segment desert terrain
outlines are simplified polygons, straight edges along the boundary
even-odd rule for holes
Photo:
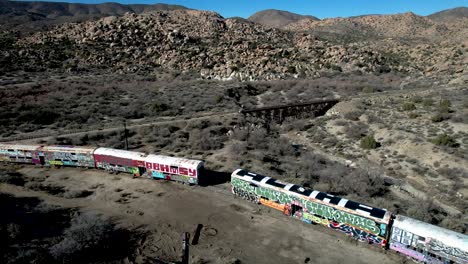
[[[0,0],[0,20],[5,22],[0,30],[0,141],[9,143],[102,146],[123,149],[127,138],[130,150],[204,160],[211,180],[201,186],[189,186],[91,170],[0,164],[0,205],[8,216],[0,220],[0,255],[10,263],[53,263],[57,262],[100,263],[177,263],[181,259],[182,231],[191,233],[190,263],[371,263],[405,263],[410,261],[393,253],[351,240],[340,233],[285,217],[281,213],[234,197],[230,192],[229,175],[238,167],[385,209],[466,234],[468,230],[468,40],[467,7],[445,10],[425,17],[410,13],[322,19],[276,10],[265,10],[246,18],[225,18],[216,13],[168,5],[89,5],[54,3],[22,3]],[[305,112],[278,122],[244,116],[239,110],[307,102],[318,99],[335,99],[340,101],[323,115],[318,116]]]

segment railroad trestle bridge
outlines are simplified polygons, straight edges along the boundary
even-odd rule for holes
[[[242,109],[240,112],[246,120],[256,119],[257,120],[262,120],[265,124],[269,124],[273,121],[278,123],[282,123],[285,119],[290,117],[297,118],[314,117],[323,115],[336,104],[340,101],[337,99],[320,99],[307,102],[263,107],[248,109]]]

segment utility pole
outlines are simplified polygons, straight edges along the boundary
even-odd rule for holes
[[[189,245],[190,235],[188,232],[184,232],[182,235],[182,249],[181,264],[188,264],[189,262]]]
[[[128,150],[128,139],[126,125],[126,121],[124,118],[124,129],[125,145],[125,149]]]

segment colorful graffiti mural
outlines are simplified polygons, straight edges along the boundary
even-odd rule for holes
[[[94,167],[94,158],[92,154],[88,155],[83,153],[59,152],[44,152],[45,159],[49,165],[62,166],[66,166],[89,167]]]
[[[264,188],[236,178],[232,178],[231,183],[233,186],[233,190],[235,194],[239,193],[241,195],[250,199],[255,199],[257,200],[261,197],[266,198],[271,201],[274,201],[281,204],[293,204],[298,203],[302,205],[305,212],[311,215],[314,215],[340,223],[356,227],[365,231],[369,234],[376,236],[380,235],[385,238],[386,224],[380,224],[380,227],[375,221],[343,211],[337,210],[335,208],[293,196],[283,192],[268,188]]]

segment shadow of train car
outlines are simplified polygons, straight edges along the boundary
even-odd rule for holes
[[[390,249],[410,257],[420,262],[427,263],[468,263],[468,236],[446,229],[436,226],[414,219],[401,215],[397,215],[393,223],[392,232],[390,240]]]

